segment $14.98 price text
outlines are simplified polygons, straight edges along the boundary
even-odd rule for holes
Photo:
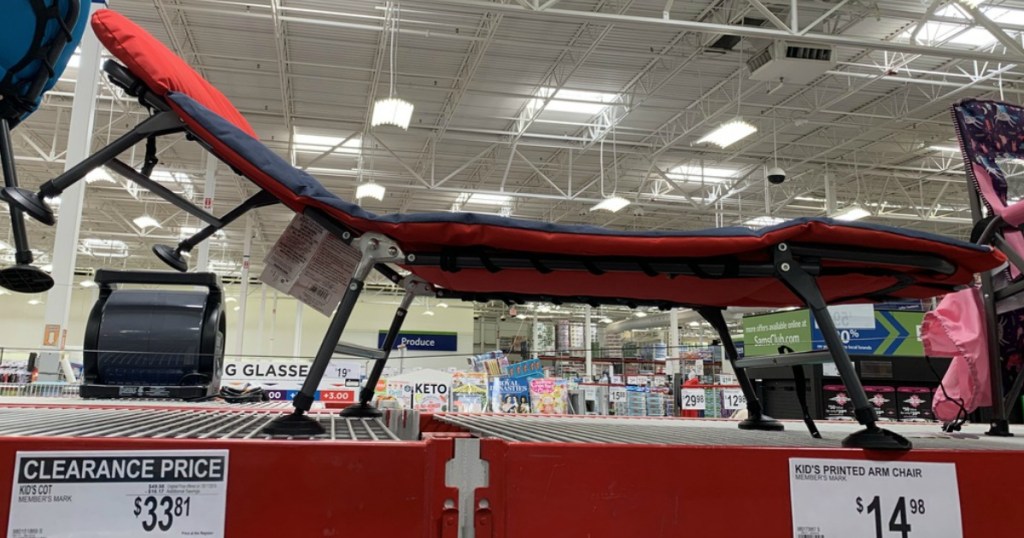
[[[891,532],[902,538],[911,538],[912,527],[908,520],[908,514],[915,515],[924,515],[926,510],[924,499],[912,499],[908,500],[902,496],[898,497],[890,513],[884,506],[879,496],[868,499],[857,497],[856,502],[856,509],[858,513],[863,514],[873,515],[874,519],[875,538],[883,538],[891,536]],[[883,510],[889,514],[887,528],[888,532],[883,535]]]
[[[166,532],[172,528],[175,518],[188,517],[190,513],[190,497],[161,496],[161,497],[151,496],[145,497],[136,497],[134,501],[134,514],[136,518],[141,520],[142,527],[145,532],[151,532],[155,529]]]

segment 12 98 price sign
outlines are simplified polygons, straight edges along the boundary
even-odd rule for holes
[[[142,528],[146,532],[151,532],[157,529],[166,532],[172,528],[176,518],[188,517],[191,512],[191,498],[179,496],[152,496],[136,497],[134,501],[134,516],[141,521]]]

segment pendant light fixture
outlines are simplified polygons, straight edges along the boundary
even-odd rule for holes
[[[591,207],[590,211],[600,210],[615,213],[630,205],[631,201],[621,196],[617,195],[618,178],[617,167],[617,147],[614,126],[612,130],[613,142],[613,161],[615,180],[612,195],[605,195],[604,190],[604,166],[603,151],[604,137],[599,144],[600,176],[600,186],[603,199],[595,205]]]
[[[757,132],[757,127],[742,119],[741,111],[742,91],[742,79],[744,75],[743,65],[742,38],[738,50],[738,54],[740,67],[737,73],[737,116],[733,119],[725,122],[696,142],[699,143],[711,143],[723,149]]]
[[[414,108],[413,104],[395,96],[395,87],[397,56],[396,39],[400,17],[400,9],[397,3],[387,2],[385,21],[386,30],[389,34],[389,93],[387,98],[377,100],[374,105],[371,121],[371,126],[375,127],[381,125],[392,125],[408,130]]]
[[[357,200],[361,200],[365,198],[372,198],[379,201],[383,201],[386,191],[384,186],[373,181],[371,176],[368,180],[357,185],[355,192],[355,196]],[[363,164],[365,151],[365,146],[359,155],[359,176],[361,182],[365,173]],[[370,153],[369,160],[369,170],[372,172],[374,165],[374,157],[376,150],[374,146],[374,151]]]

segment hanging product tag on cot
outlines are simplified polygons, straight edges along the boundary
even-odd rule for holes
[[[339,303],[361,257],[361,252],[327,230],[317,222],[303,215],[296,215],[279,238],[264,260],[264,268],[259,280],[275,289],[293,297],[322,314],[329,316]]]

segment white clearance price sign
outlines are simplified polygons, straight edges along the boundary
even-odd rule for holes
[[[889,462],[831,459],[790,458],[789,465],[792,517],[794,538],[963,538],[960,502],[955,463]]]
[[[746,399],[741,389],[722,389],[723,404],[723,408],[727,410],[737,410],[746,408]]]
[[[683,388],[681,392],[681,399],[682,409],[687,410],[706,410],[705,391],[704,389]]]
[[[77,536],[87,529],[107,537],[174,536],[224,537],[228,463],[228,450],[181,450],[177,451],[93,451],[17,452],[7,538],[60,538]]]

